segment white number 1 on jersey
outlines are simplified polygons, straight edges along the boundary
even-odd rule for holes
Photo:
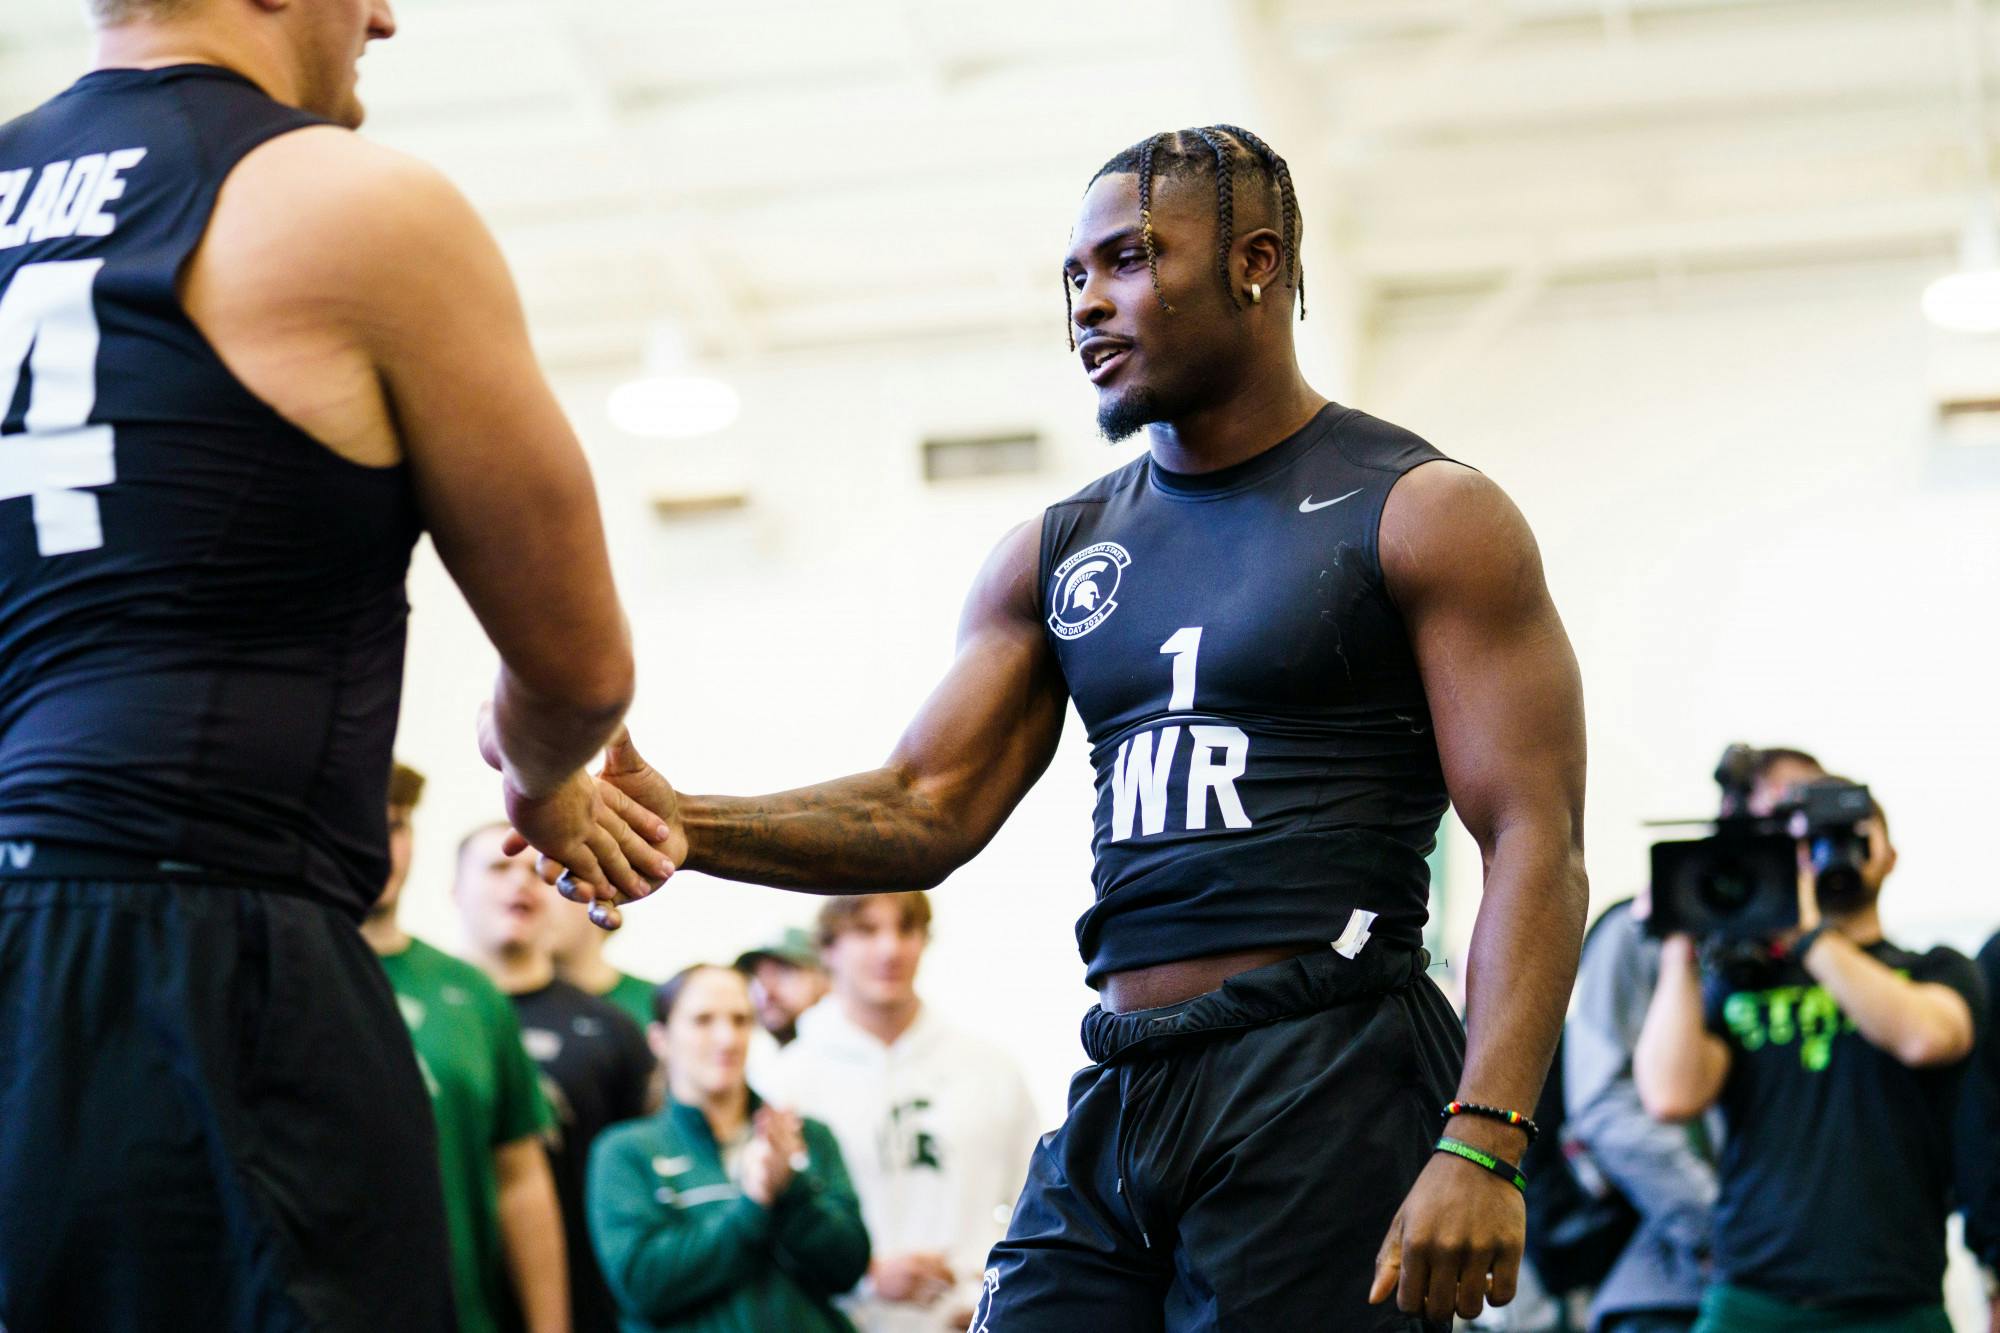
[[[98,500],[82,488],[108,485],[116,480],[113,427],[88,424],[96,393],[96,362],[100,336],[91,294],[102,259],[34,263],[20,267],[0,298],[0,413],[10,406],[25,372],[34,376],[22,434],[0,436],[0,500],[31,496],[39,552],[46,556],[93,550],[104,545]]]
[[[1178,630],[1160,646],[1159,653],[1173,655],[1172,674],[1172,690],[1168,707],[1169,712],[1184,712],[1193,710],[1196,688],[1200,640],[1203,632],[1202,627],[1185,627]]]

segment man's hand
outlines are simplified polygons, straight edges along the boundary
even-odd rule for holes
[[[671,784],[638,753],[627,729],[622,727],[607,745],[599,780],[599,791],[607,806],[637,828],[648,818],[657,832],[648,835],[655,848],[672,867],[685,864],[688,852],[688,839],[680,817],[680,797]]]
[[[1796,885],[1798,918],[1795,939],[1818,927],[1823,919],[1818,897],[1817,878],[1812,862],[1809,845],[1801,839],[1797,852],[1798,871]]]
[[[943,1254],[935,1252],[912,1252],[871,1261],[869,1274],[877,1294],[885,1300],[925,1305],[932,1304],[952,1288],[955,1279]]]
[[[1487,1302],[1502,1306],[1514,1298],[1525,1240],[1525,1202],[1519,1190],[1509,1181],[1457,1157],[1439,1153],[1430,1161],[1394,1219],[1379,1254],[1369,1302],[1377,1305],[1394,1293],[1400,1310],[1442,1322],[1455,1313],[1466,1319],[1478,1317]]]
[[[553,794],[538,798],[526,796],[503,783],[504,810],[514,831],[504,846],[510,856],[530,845],[542,853],[542,864],[556,862],[567,868],[576,883],[590,891],[592,920],[601,927],[614,930],[619,923],[616,903],[622,899],[643,896],[673,872],[673,865],[601,799],[597,784],[581,770]],[[638,811],[642,827],[653,832],[660,822]]]
[[[649,893],[674,872],[676,863],[651,844],[669,842],[669,825],[627,798],[580,771],[546,797],[523,794],[503,777],[503,804],[513,831],[502,846],[510,857],[532,845],[541,855],[537,866],[550,883],[566,871],[571,878],[564,895],[588,903],[592,921],[607,930],[619,926],[618,903]],[[504,771],[491,702],[481,706],[477,720],[478,747],[490,767]],[[622,727],[612,743],[629,742]]]

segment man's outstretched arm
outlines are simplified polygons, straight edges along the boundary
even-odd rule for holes
[[[1581,855],[1585,752],[1581,691],[1576,660],[1547,591],[1538,552],[1524,519],[1499,488],[1475,471],[1438,462],[1410,472],[1392,493],[1381,524],[1381,559],[1389,589],[1401,609],[1424,682],[1449,792],[1458,814],[1482,849],[1485,891],[1471,943],[1465,985],[1468,1046],[1459,1099],[1530,1113],[1535,1105],[1559,1034],[1578,961],[1589,895]],[[1394,1223],[1379,1260],[1374,1295],[1435,1319],[1476,1316],[1485,1298],[1503,1304],[1513,1297],[1525,1232],[1524,1202],[1512,1184],[1457,1157],[1438,1155],[1427,1167]],[[1524,1131],[1492,1121],[1459,1116],[1449,1134],[1503,1160],[1518,1162],[1527,1142]]]
[[[824,893],[920,889],[934,886],[984,847],[1050,762],[1060,735],[1068,695],[1037,615],[1039,521],[1029,521],[1005,537],[984,564],[965,603],[954,663],[880,768],[795,790],[757,797],[680,795],[625,742],[613,742],[604,776],[615,789],[669,822],[674,830],[664,850],[678,865],[720,877]]]

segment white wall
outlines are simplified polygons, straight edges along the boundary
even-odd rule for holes
[[[1372,406],[1495,476],[1518,500],[1539,533],[1552,587],[1584,668],[1591,750],[1587,838],[1596,902],[1628,895],[1646,872],[1644,818],[1698,815],[1714,806],[1710,770],[1729,740],[1800,745],[1879,792],[1903,858],[1883,900],[1890,931],[1914,945],[1943,938],[1970,947],[1999,925],[1991,770],[2000,730],[1990,682],[2000,639],[2000,466],[1934,443],[1925,384],[1936,342],[1918,314],[1917,295],[1938,264],[1883,263],[1556,290],[1489,345],[1454,351],[1450,302],[1410,302],[1388,313],[1370,343]]]

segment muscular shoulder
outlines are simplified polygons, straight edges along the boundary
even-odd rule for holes
[[[1428,462],[1449,461],[1444,454],[1422,437],[1407,429],[1350,407],[1339,416],[1331,437],[1335,448],[1351,463],[1357,466],[1401,474]]]
[[[1394,484],[1381,518],[1379,546],[1383,574],[1393,597],[1407,611],[1434,599],[1468,595],[1507,605],[1542,589],[1541,558],[1526,520],[1505,492],[1481,472],[1442,458],[1414,467]]]
[[[1024,521],[1007,532],[993,548],[975,578],[961,621],[961,636],[974,631],[1010,626],[1018,628],[1039,626],[1038,609],[1039,567],[1042,521],[1039,517]]]
[[[457,190],[436,169],[342,129],[320,125],[276,137],[249,153],[228,177],[219,196],[203,246],[217,275],[260,284],[272,299],[335,299],[340,304],[367,309],[417,275],[416,266],[449,258],[449,246],[482,232],[476,217]]]

